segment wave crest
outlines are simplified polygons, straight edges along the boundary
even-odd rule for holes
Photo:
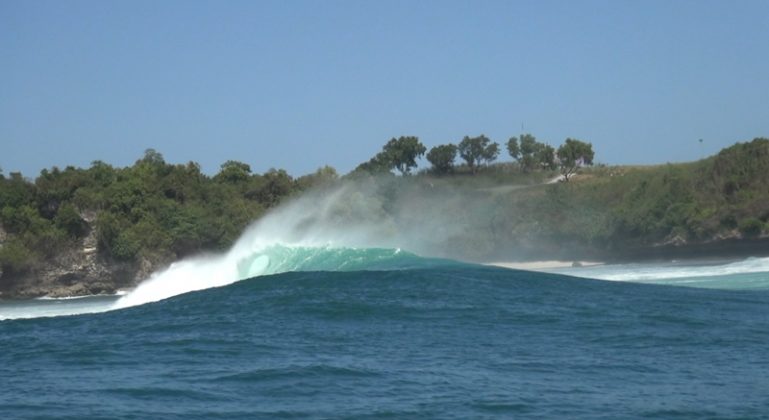
[[[413,254],[397,249],[373,248],[340,248],[329,246],[310,247],[278,244],[255,249],[249,252],[237,247],[227,255],[200,257],[181,261],[173,264],[165,270],[156,273],[130,293],[123,297],[114,304],[116,308],[133,306],[164,299],[187,292],[228,285],[237,281],[260,276],[296,271],[348,271],[393,269],[419,266],[423,259]]]

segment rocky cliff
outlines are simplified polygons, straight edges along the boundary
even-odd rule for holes
[[[82,238],[64,251],[52,258],[41,262],[25,273],[3,273],[0,269],[0,298],[9,299],[17,299],[41,297],[66,297],[115,293],[121,289],[132,288],[156,270],[170,262],[141,259],[137,262],[122,262],[107,258],[98,252],[95,227],[93,228],[93,218],[83,214],[83,219],[89,224],[88,233]],[[9,236],[0,226],[0,248]]]

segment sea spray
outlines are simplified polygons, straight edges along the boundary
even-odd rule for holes
[[[306,192],[271,211],[247,228],[229,251],[223,254],[189,258],[152,275],[132,292],[117,303],[116,307],[130,306],[167,298],[181,293],[229,284],[236,281],[260,275],[296,270],[285,258],[275,254],[277,249],[318,249],[322,250],[345,249],[403,249],[425,256],[464,258],[461,249],[477,251],[484,247],[466,239],[487,230],[489,208],[496,204],[492,201],[478,199],[475,193],[460,193],[452,188],[436,189],[432,184],[414,183],[403,184],[394,179],[385,177],[350,180]],[[308,265],[305,269],[318,269]],[[326,269],[341,269],[336,266]]]
[[[197,257],[173,263],[166,269],[152,274],[150,278],[140,284],[136,289],[124,296],[114,304],[114,308],[123,308],[160,300],[184,293],[214,287],[226,285],[238,280],[231,256],[229,254],[220,256]]]
[[[154,273],[133,291],[122,298],[115,305],[116,309],[161,300],[180,294],[203,289],[222,286],[251,277],[303,269],[327,269],[336,270],[344,267],[342,263],[332,266],[305,265],[301,268],[295,263],[288,263],[285,255],[289,249],[302,249],[305,258],[321,249],[326,255],[336,249],[397,248],[397,230],[383,209],[383,203],[373,194],[364,194],[368,184],[362,181],[310,192],[272,211],[248,227],[230,250],[225,254],[192,257],[172,264],[164,270]]]
[[[154,273],[134,290],[116,303],[115,308],[121,308],[161,300],[183,293],[227,285],[239,280],[264,274],[270,266],[269,258],[258,258],[260,251],[279,245],[286,247],[297,246],[330,246],[329,240],[320,245],[320,237],[338,236],[342,238],[350,235],[332,235],[332,230],[326,228],[330,207],[339,201],[339,195],[344,193],[345,187],[329,191],[322,198],[312,193],[293,201],[268,214],[248,227],[230,250],[226,253],[219,255],[196,256],[171,264],[168,268]],[[278,265],[273,261],[273,267]]]
[[[385,221],[382,203],[372,198],[366,198],[359,190],[360,184],[346,184],[341,187],[316,191],[302,196],[269,213],[248,227],[228,252],[220,255],[198,256],[174,263],[166,269],[155,273],[130,293],[122,298],[115,304],[116,308],[128,307],[164,299],[187,292],[222,286],[248,278],[291,271],[318,270],[339,270],[354,267],[365,269],[367,265],[353,264],[356,258],[360,259],[355,250],[381,249],[394,243],[393,226]],[[366,264],[381,259],[383,255],[366,255]],[[393,256],[397,247],[384,250],[385,255]]]

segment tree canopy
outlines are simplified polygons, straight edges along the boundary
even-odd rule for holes
[[[446,174],[451,172],[454,167],[454,162],[457,152],[457,147],[452,144],[446,144],[433,147],[427,155],[427,160],[432,164],[434,172],[438,174]]]
[[[477,173],[479,166],[485,163],[489,163],[495,160],[499,153],[499,145],[491,140],[483,134],[476,137],[472,137],[465,136],[459,144],[457,149],[461,158],[465,160],[472,173]]]
[[[508,151],[514,159],[518,160],[523,171],[528,172],[538,167],[543,168],[552,168],[554,165],[554,157],[550,155],[555,151],[551,146],[538,142],[534,136],[530,134],[522,134],[520,137],[520,144],[519,146],[514,136],[508,143]]]
[[[559,165],[565,181],[568,181],[571,176],[583,165],[592,165],[594,156],[591,143],[586,143],[575,139],[567,138],[564,144],[560,146],[557,152],[557,156],[559,161]]]
[[[403,175],[409,175],[412,169],[417,166],[416,160],[425,154],[426,148],[419,140],[417,136],[402,136],[398,138],[393,138],[386,143],[380,152],[368,161],[357,166],[353,173],[385,174],[396,168]]]
[[[514,136],[508,140],[507,145],[507,149],[509,154],[513,159],[518,160],[520,159],[521,153],[520,147],[518,143],[518,138]]]
[[[263,174],[252,174],[249,164],[231,160],[222,164],[219,173],[212,177],[203,174],[198,163],[168,164],[157,151],[149,148],[133,166],[117,168],[100,161],[94,161],[88,169],[69,167],[44,169],[32,183],[16,172],[0,178],[0,229],[6,237],[0,240],[0,272],[19,273],[32,268],[35,263],[55,255],[95,231],[98,253],[102,258],[135,262],[139,258],[177,258],[203,250],[223,249],[231,245],[244,228],[266,210],[279,204],[285,197],[322,183],[334,182],[337,178],[336,171],[330,167],[321,168],[314,174],[295,180],[284,170],[272,169]]]
[[[220,166],[220,172],[213,178],[218,181],[233,183],[247,180],[251,175],[251,170],[250,165],[237,161],[229,160]]]
[[[418,137],[412,136],[402,136],[398,138],[392,138],[383,148],[382,152],[388,163],[390,168],[397,169],[402,175],[406,175],[410,174],[411,169],[417,167],[416,159],[424,155],[426,151],[426,147],[419,141]]]
[[[557,168],[557,165],[555,160],[556,154],[555,149],[551,146],[547,144],[543,143],[538,143],[536,149],[534,156],[534,161],[539,165],[541,169],[548,170],[553,170]]]

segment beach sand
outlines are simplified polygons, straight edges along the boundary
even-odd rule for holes
[[[513,269],[527,270],[534,271],[564,268],[579,267],[574,263],[578,263],[582,267],[587,267],[603,265],[605,264],[603,262],[589,261],[572,261],[550,260],[545,261],[512,262],[490,262],[485,264],[488,265]]]

